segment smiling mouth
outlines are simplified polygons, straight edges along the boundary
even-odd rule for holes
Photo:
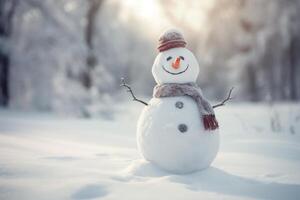
[[[177,72],[178,73],[168,71],[162,64],[162,66],[163,70],[168,73],[174,75],[178,75],[184,73],[186,71],[188,71],[186,70],[190,67],[189,66],[188,64],[185,69],[183,71]]]

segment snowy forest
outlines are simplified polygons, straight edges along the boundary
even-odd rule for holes
[[[0,200],[87,200],[91,199],[112,200],[197,200],[201,199],[248,200],[260,199],[275,200],[300,200],[300,0],[0,0]],[[164,48],[170,44],[166,36],[164,41],[158,40],[163,32],[167,35],[173,35],[171,48],[159,54],[158,47]],[[177,78],[174,83],[157,81],[164,75]],[[197,66],[196,59],[199,63],[199,75],[196,79]],[[125,92],[130,87],[134,93]],[[194,83],[195,79],[202,92]],[[164,32],[170,29],[179,31]],[[194,53],[195,58],[187,49]],[[155,79],[159,84],[157,89]]]
[[[139,97],[150,98],[155,83],[151,73],[151,68],[155,57],[158,52],[156,48],[159,35],[168,28],[175,27],[181,30],[185,36],[189,48],[196,56],[200,64],[200,75],[197,82],[211,101],[220,101],[231,87],[235,87],[235,102],[281,102],[300,101],[300,0],[221,0],[199,1],[156,0],[150,1],[118,0],[1,0],[0,5],[0,102],[1,106],[22,110],[52,111],[75,116],[91,116],[110,111],[115,103],[131,100],[120,86],[120,78],[124,77]]]

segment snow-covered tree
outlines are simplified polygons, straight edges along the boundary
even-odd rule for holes
[[[166,28],[166,24],[177,27],[183,31],[190,49],[195,53],[201,68],[198,81],[208,97],[215,100],[223,98],[231,86],[236,86],[236,99],[253,101],[270,100],[299,100],[300,74],[300,27],[299,0],[213,0],[208,2],[200,1],[154,1],[158,8],[156,17],[167,23],[156,30],[157,35],[151,37],[149,32],[152,27],[128,8],[125,18],[124,11],[126,3],[113,0],[5,0],[0,3],[1,12],[0,29],[0,57],[1,64],[0,73],[0,100],[2,104],[9,98],[9,104],[11,108],[26,109],[51,110],[73,115],[88,116],[108,112],[124,93],[119,86],[121,77],[125,77],[138,95],[151,95],[154,84],[151,68],[156,52],[157,36]],[[184,11],[188,9],[189,15]]]
[[[84,1],[74,1],[68,0],[54,1],[48,0],[44,1],[36,0],[24,0],[19,3],[14,17],[13,32],[11,38],[11,50],[10,55],[11,61],[9,78],[10,84],[10,106],[15,108],[30,109],[53,110],[61,110],[64,112],[80,112],[80,104],[86,101],[85,97],[86,93],[83,87],[77,80],[80,76],[80,73],[85,67],[84,59],[86,55],[86,48],[83,41],[84,39],[82,30],[84,25],[85,5]]]

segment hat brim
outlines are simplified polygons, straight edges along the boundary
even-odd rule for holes
[[[184,47],[186,46],[186,42],[182,40],[171,40],[166,42],[165,42],[158,46],[159,53],[160,52],[165,51],[172,48]]]

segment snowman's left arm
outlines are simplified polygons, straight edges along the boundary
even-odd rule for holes
[[[227,98],[225,99],[220,103],[212,106],[212,108],[216,108],[220,106],[224,106],[226,102],[234,98],[232,97],[231,96],[232,92],[234,88],[235,87],[232,87],[229,92]]]

